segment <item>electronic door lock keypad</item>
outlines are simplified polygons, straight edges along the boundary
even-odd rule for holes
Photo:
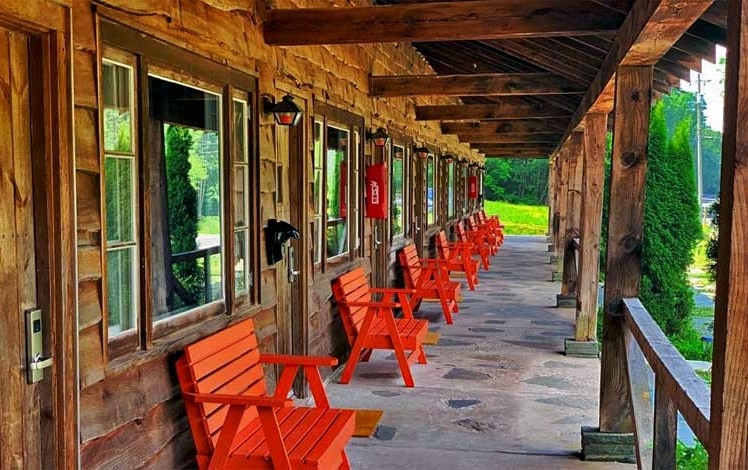
[[[26,357],[27,383],[32,384],[40,381],[44,378],[43,370],[51,366],[53,362],[52,357],[47,358],[43,357],[43,335],[42,312],[40,309],[32,309],[25,312],[26,328]]]

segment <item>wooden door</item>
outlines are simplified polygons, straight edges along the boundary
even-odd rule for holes
[[[308,227],[309,197],[306,191],[308,183],[306,176],[307,170],[304,156],[304,128],[303,121],[293,127],[276,126],[277,151],[276,156],[276,218],[288,222],[299,230],[300,236],[299,240],[292,238],[286,243],[283,260],[277,265],[278,304],[276,316],[278,331],[277,349],[280,354],[306,355],[308,351],[308,342],[307,321],[308,317],[307,300],[307,286],[309,263],[308,250],[303,247],[309,246],[309,235],[304,229]],[[294,387],[297,396],[306,396],[303,377],[300,376]]]
[[[32,134],[32,119],[39,117],[37,112],[32,117],[32,98],[35,102],[40,91],[31,82],[39,83],[40,77],[31,77],[39,69],[30,63],[31,38],[24,34],[0,28],[0,287],[0,394],[0,469],[36,469],[46,467],[50,460],[43,459],[42,419],[51,419],[41,412],[42,400],[48,401],[51,368],[44,371],[42,381],[31,384],[27,383],[26,312],[43,307],[38,299],[37,288],[48,284],[43,268],[37,272],[35,235],[34,172],[32,156],[39,136]],[[43,357],[49,355],[49,312],[45,312],[33,328],[40,328],[45,340],[46,350],[40,351]]]

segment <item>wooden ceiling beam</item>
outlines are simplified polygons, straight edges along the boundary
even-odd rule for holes
[[[442,124],[441,128],[442,134],[475,135],[479,136],[484,135],[489,136],[494,134],[511,133],[527,134],[538,133],[556,133],[564,131],[569,119],[559,118],[561,119],[507,120],[496,121],[468,122],[447,122]]]
[[[537,103],[522,103],[499,101],[495,104],[467,105],[433,105],[416,107],[416,121],[440,120],[444,121],[459,120],[495,120],[518,119],[567,118],[571,116],[570,112],[558,108],[547,104]]]
[[[605,92],[610,90],[610,84],[620,66],[634,66],[653,65],[659,61],[675,43],[679,41],[691,26],[711,4],[713,0],[694,0],[687,2],[676,0],[636,0],[623,23],[603,64],[571,120],[559,147],[581,122],[589,110],[594,107],[599,99],[608,99]]]
[[[485,151],[492,151],[511,149],[545,149],[550,148],[551,150],[555,147],[555,143],[531,142],[527,143],[488,143],[470,144],[470,148],[474,150],[478,150],[482,153],[486,153]]]
[[[519,157],[528,158],[546,158],[550,155],[551,151],[544,152],[538,151],[512,150],[506,150],[498,152],[489,154],[485,154],[485,158],[521,158]]]
[[[467,143],[484,146],[493,144],[510,143],[543,143],[558,144],[559,140],[563,137],[563,133],[526,134],[512,133],[506,134],[495,134],[485,137],[480,137],[458,136],[460,143]]]
[[[557,75],[548,73],[499,73],[493,74],[433,75],[372,76],[370,90],[373,97],[418,96],[497,96],[520,95],[573,94],[584,94],[585,87],[570,82],[566,79]]]
[[[505,41],[495,42],[496,48],[514,56],[529,62],[549,72],[551,72],[563,77],[573,82],[587,85],[594,77],[594,71],[586,66],[577,67],[563,56],[559,54],[554,55],[536,45],[528,41],[518,40],[509,40]]]
[[[410,42],[499,39],[505,38],[561,36],[609,33],[617,30],[623,19],[623,15],[612,13],[606,8],[588,0],[507,0],[500,2],[488,0],[459,2],[434,2],[379,6],[351,7],[270,9],[264,24],[264,37],[267,44],[279,46],[370,43],[379,42]]]

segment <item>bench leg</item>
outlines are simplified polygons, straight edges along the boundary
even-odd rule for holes
[[[418,354],[418,363],[421,364],[427,364],[427,359],[425,353],[423,349],[423,345],[419,345],[417,350]]]
[[[341,463],[338,469],[339,470],[349,470],[351,469],[349,461],[346,453],[344,449],[341,453]]]
[[[406,354],[393,317],[388,314],[386,321],[390,335],[390,338],[398,364],[406,387],[410,387],[411,388],[415,386],[414,382],[408,361],[408,358]]]
[[[363,362],[368,362],[373,352],[373,349],[368,349],[361,355],[361,359],[359,359]]]
[[[375,310],[369,309],[363,322],[352,348],[351,354],[348,359],[342,375],[341,374],[340,384],[348,384],[351,379],[357,363],[362,353],[364,342],[373,320],[375,314]]]
[[[449,305],[448,300],[446,297],[446,293],[442,291],[438,291],[443,313],[447,324],[453,324],[453,321],[451,313],[451,309]]]

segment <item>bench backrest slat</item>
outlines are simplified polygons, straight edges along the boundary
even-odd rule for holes
[[[415,245],[411,243],[406,244],[398,254],[401,266],[402,266],[405,283],[405,287],[411,289],[415,288],[422,272],[421,263]]]
[[[184,391],[199,393],[215,393],[254,396],[265,396],[267,392],[263,368],[259,360],[260,354],[257,343],[253,321],[249,319],[224,329],[185,348],[183,357],[178,365],[180,384]],[[212,452],[215,446],[228,410],[228,405],[202,403],[186,407],[198,453],[204,454]],[[258,415],[255,408],[245,410],[241,426],[245,426]]]
[[[459,241],[464,242],[465,242],[469,241],[467,237],[467,234],[464,225],[462,221],[461,221],[456,224],[455,228],[455,232]]]
[[[436,243],[439,256],[444,259],[450,259],[450,250],[448,242],[444,230],[442,230],[437,233],[436,238]]]
[[[338,308],[344,328],[348,337],[352,344],[356,337],[368,311],[368,307],[349,307],[346,303],[355,302],[371,302],[371,298],[370,287],[368,279],[363,268],[359,267],[342,275],[335,280],[332,287],[335,298],[338,304]]]

